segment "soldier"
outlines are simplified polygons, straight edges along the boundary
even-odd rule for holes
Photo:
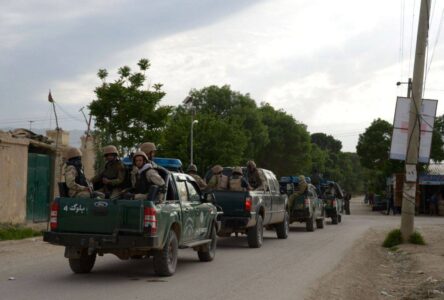
[[[231,191],[246,191],[250,189],[247,181],[244,177],[243,175],[242,168],[240,167],[234,167],[232,173],[232,174],[229,179],[229,184],[228,184],[230,192]]]
[[[255,190],[266,190],[266,179],[262,171],[257,169],[255,162],[251,160],[247,162],[247,176],[248,182],[252,189]]]
[[[207,186],[207,185],[203,179],[197,174],[197,169],[196,165],[192,164],[191,163],[188,167],[187,172],[189,175],[193,177],[200,188],[202,190],[204,190]]]
[[[288,208],[289,214],[291,213],[295,199],[304,194],[307,192],[308,185],[306,182],[305,177],[304,175],[300,175],[298,178],[299,180],[298,184],[294,191],[290,196],[288,199]]]
[[[146,200],[148,196],[149,190],[151,185],[156,185],[160,187],[165,187],[165,182],[158,172],[149,162],[147,155],[142,151],[137,151],[133,157],[133,163],[135,167],[132,172],[131,177],[132,186],[134,195],[134,199],[139,200]]]
[[[122,190],[125,177],[126,173],[126,169],[124,165],[118,157],[118,151],[116,147],[112,145],[110,145],[103,148],[104,156],[107,162],[106,162],[104,170],[99,174],[92,178],[92,183],[96,186],[102,186],[98,191],[104,192],[107,197],[114,198],[120,194]]]
[[[86,198],[90,198],[92,193],[92,189],[90,184],[86,178],[84,174],[82,163],[81,159],[82,155],[81,151],[77,148],[72,147],[67,149],[66,154],[65,179],[66,186],[68,187],[68,197]]]
[[[148,159],[148,163],[149,163],[154,167],[152,168],[156,168],[158,166],[153,162],[154,156],[155,158],[155,153],[157,150],[157,149],[154,143],[150,142],[145,142],[140,146],[140,150],[144,152],[146,155]]]
[[[211,169],[213,174],[209,181],[207,183],[207,189],[220,190],[226,190],[228,186],[228,177],[222,174],[224,168],[220,165],[216,165]]]

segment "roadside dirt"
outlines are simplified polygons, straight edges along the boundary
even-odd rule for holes
[[[315,286],[309,299],[357,299],[361,300],[374,299],[444,299],[444,228],[440,226],[424,226],[416,229],[424,236],[427,245],[423,246],[403,244],[395,249],[389,250],[381,246],[383,240],[390,229],[371,229],[358,241],[354,245],[334,271],[322,277],[317,286]]]

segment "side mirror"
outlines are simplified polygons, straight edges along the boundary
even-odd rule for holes
[[[214,193],[210,192],[209,193],[205,193],[203,196],[203,202],[205,202],[215,204],[216,202],[215,196]]]

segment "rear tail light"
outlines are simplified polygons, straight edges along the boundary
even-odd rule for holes
[[[155,208],[144,208],[144,230],[149,232],[152,234],[156,234],[157,232],[157,223],[156,212]]]
[[[58,218],[59,204],[56,202],[52,202],[51,206],[50,217],[50,226],[51,230],[56,230],[58,226]]]
[[[305,206],[309,206],[310,204],[310,199],[308,198],[307,197],[304,201]]]
[[[250,212],[252,207],[252,201],[251,197],[246,197],[245,202],[245,210],[246,212]]]

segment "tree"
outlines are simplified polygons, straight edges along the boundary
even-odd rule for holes
[[[338,153],[341,151],[342,147],[342,142],[338,140],[334,139],[334,137],[330,135],[328,135],[324,133],[314,133],[312,134],[311,135],[311,142],[315,144],[321,148],[322,150],[326,150],[331,152],[334,153]]]
[[[259,109],[262,115],[263,122],[268,127],[268,134],[270,141],[261,152],[258,157],[259,166],[272,170],[279,176],[299,174],[308,174],[311,170],[311,159],[310,155],[311,151],[310,135],[307,131],[306,126],[298,122],[291,116],[287,114],[282,110],[275,110],[271,105],[264,103]]]
[[[167,106],[160,106],[159,103],[165,94],[162,90],[162,84],[155,84],[151,87],[144,87],[146,79],[146,72],[150,66],[150,62],[146,59],[141,59],[138,63],[139,71],[132,72],[128,66],[121,67],[118,71],[119,78],[110,84],[106,81],[108,74],[107,70],[103,69],[99,70],[97,75],[102,80],[102,84],[94,90],[97,98],[90,103],[89,107],[91,114],[95,119],[95,126],[99,132],[98,136],[102,145],[107,144],[114,144],[120,149],[122,153],[126,153],[135,148],[141,143],[147,141],[152,141],[157,143],[161,140],[163,131],[166,125],[168,116],[171,111],[171,107]]]
[[[440,116],[435,119],[434,128],[432,135],[432,140],[431,153],[430,155],[433,160],[437,162],[440,162],[444,160],[444,143],[442,138],[442,134],[444,131],[444,115],[443,115],[441,116]]]

